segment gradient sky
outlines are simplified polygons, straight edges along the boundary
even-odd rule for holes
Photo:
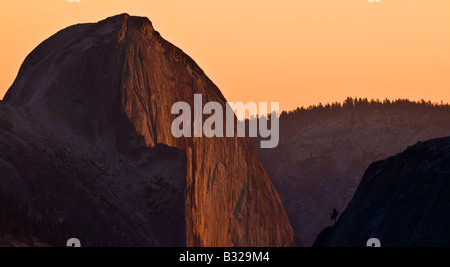
[[[123,13],[149,17],[155,27],[163,37],[180,48],[193,58],[213,81],[217,84],[229,101],[279,101],[281,110],[293,109],[298,106],[344,100],[348,96],[375,98],[406,98],[450,102],[450,0],[384,0],[380,3],[371,3],[367,0],[150,0],[83,0],[79,3],[71,3],[67,0],[1,0],[0,7],[2,11],[0,33],[0,97],[2,97],[13,81],[24,58],[41,42],[59,30],[76,23],[94,22],[116,14]]]

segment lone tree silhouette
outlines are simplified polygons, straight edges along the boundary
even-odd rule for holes
[[[335,207],[330,215],[331,220],[335,220],[334,221],[336,225],[338,214],[339,216],[339,213]]]

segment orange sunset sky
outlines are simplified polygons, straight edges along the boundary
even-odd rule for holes
[[[347,96],[375,98],[406,98],[450,102],[450,0],[384,0],[380,3],[371,3],[367,0],[159,0],[82,0],[78,3],[71,3],[67,0],[2,0],[0,6],[2,11],[0,33],[0,99],[12,83],[24,58],[41,42],[59,30],[76,23],[93,22],[121,13],[149,17],[155,28],[166,39],[180,48],[194,59],[212,80],[217,84],[229,101],[279,101],[281,110],[290,110],[298,106],[344,100]]]

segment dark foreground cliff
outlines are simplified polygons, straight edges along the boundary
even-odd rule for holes
[[[450,138],[441,138],[420,143],[391,158],[371,164],[367,170],[353,198],[337,223],[333,228],[326,229],[316,241],[317,246],[365,246],[369,238],[378,238],[383,246],[387,247],[394,246],[450,246],[450,187]]]
[[[215,101],[224,107],[226,101],[220,91],[191,58],[161,37],[148,19],[122,14],[97,23],[75,25],[59,32],[42,43],[26,58],[14,83],[4,98],[4,119],[0,133],[2,148],[0,160],[1,173],[0,192],[17,198],[64,227],[70,233],[77,230],[101,235],[102,245],[113,239],[114,244],[143,245],[234,246],[288,246],[293,244],[294,234],[280,199],[248,138],[174,138],[171,132],[171,125],[176,116],[171,114],[172,105],[181,100],[193,106],[194,94],[202,94],[204,102]]]

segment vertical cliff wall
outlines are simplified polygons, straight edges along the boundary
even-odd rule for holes
[[[225,99],[220,91],[189,56],[162,38],[147,18],[134,17],[124,14],[93,24],[75,25],[59,32],[38,46],[26,59],[15,82],[6,95],[4,100],[14,105],[30,107],[45,132],[63,140],[73,149],[81,151],[94,147],[98,153],[116,153],[131,143],[142,143],[150,147],[160,144],[176,147],[187,152],[187,168],[185,198],[186,204],[186,237],[188,246],[290,246],[293,242],[294,234],[280,200],[254,149],[247,138],[174,138],[171,132],[171,125],[176,116],[171,114],[171,106],[178,101],[188,102],[193,108],[194,94],[203,94],[203,103],[214,100],[225,107]]]

